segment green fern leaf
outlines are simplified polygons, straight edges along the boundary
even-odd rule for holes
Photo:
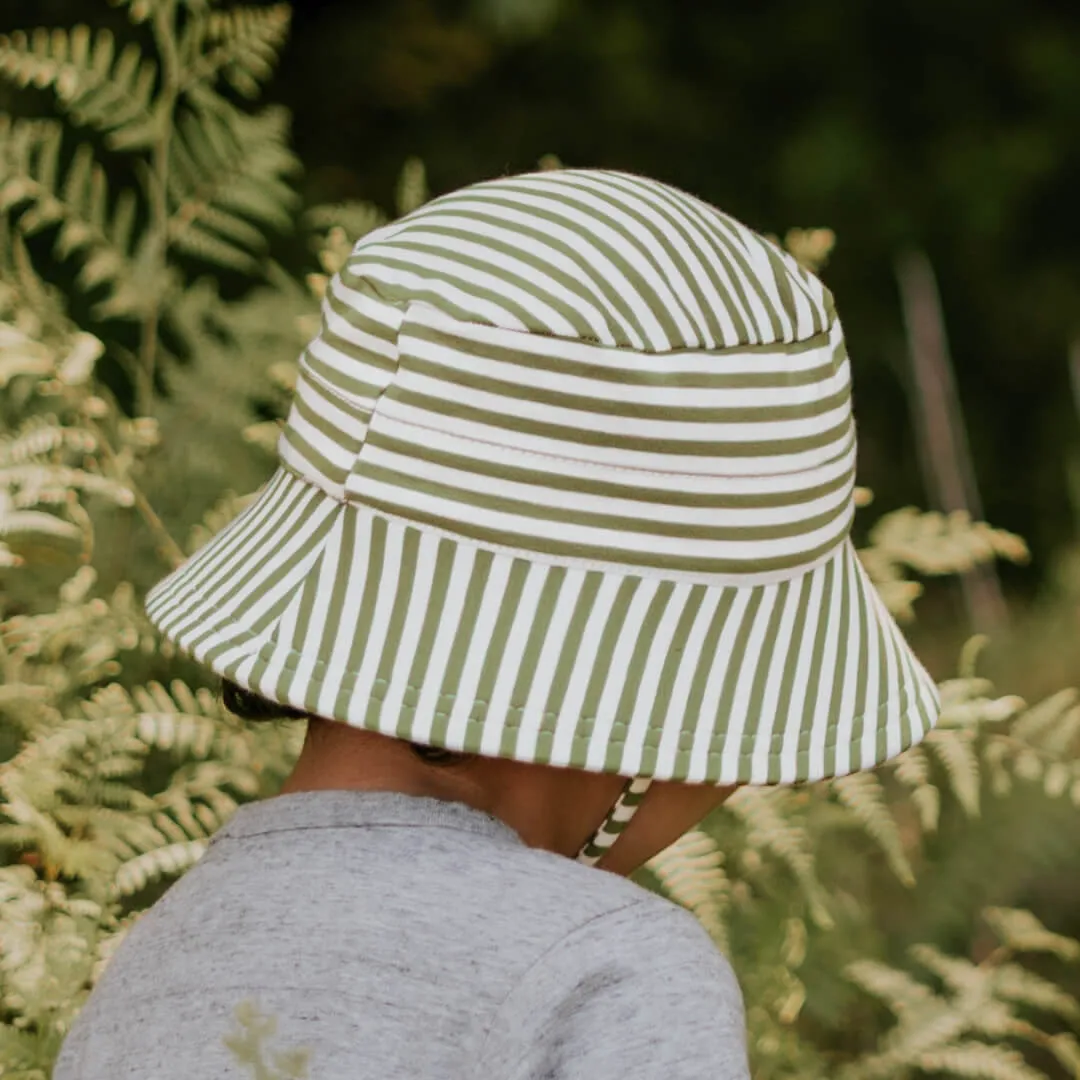
[[[207,82],[220,74],[239,93],[253,100],[258,94],[262,85],[272,74],[289,29],[291,14],[287,4],[280,4],[267,8],[239,7],[224,11],[209,11],[202,29],[205,44],[210,46],[194,66],[191,77]]]
[[[878,777],[873,772],[858,772],[834,780],[831,788],[839,800],[853,815],[866,834],[877,843],[885,855],[890,867],[902,883],[910,887],[915,883],[914,873],[904,848],[903,840],[887,803],[884,790]]]
[[[647,868],[656,878],[669,898],[692,912],[714,939],[722,951],[728,951],[727,930],[724,918],[729,899],[730,883],[723,867],[724,855],[715,840],[705,832],[694,828],[648,862]]]
[[[116,895],[122,897],[132,895],[162,877],[179,875],[195,864],[206,851],[206,841],[196,840],[173,844],[147,852],[124,863],[117,871],[114,886]]]
[[[926,1051],[917,1058],[916,1065],[926,1073],[983,1080],[1045,1080],[1044,1074],[1030,1066],[1019,1052],[1001,1045],[990,1045],[982,1042],[966,1041],[955,1045]]]
[[[160,124],[151,105],[157,74],[156,65],[143,57],[137,44],[131,42],[117,54],[114,37],[108,29],[99,29],[95,36],[88,26],[80,25],[70,31],[37,29],[28,34],[21,31],[0,38],[0,73],[18,86],[33,86],[40,89],[52,88],[73,122],[110,134],[110,145],[117,149],[134,149],[149,144]]]
[[[935,730],[928,735],[924,744],[943,765],[949,778],[950,789],[968,816],[977,817],[980,811],[980,783],[981,775],[979,761],[970,734],[965,731]]]
[[[1002,944],[1012,951],[1048,953],[1068,961],[1080,960],[1080,942],[1048,930],[1032,912],[1016,909],[993,907],[983,912],[984,917]]]

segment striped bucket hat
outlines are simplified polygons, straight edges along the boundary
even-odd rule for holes
[[[234,682],[275,701],[383,734],[444,748],[631,777],[623,815],[650,778],[726,784],[806,781],[873,766],[919,740],[937,718],[936,691],[864,575],[849,539],[856,448],[848,357],[830,295],[821,282],[772,244],[700,200],[660,183],[614,171],[566,170],[497,179],[450,194],[363,238],[327,289],[321,329],[302,356],[295,400],[280,442],[280,467],[252,505],[149,596],[148,614],[174,643]]]

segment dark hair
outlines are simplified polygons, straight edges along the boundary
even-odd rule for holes
[[[270,722],[286,719],[319,719],[316,715],[304,710],[272,701],[225,678],[222,682],[222,696],[225,707],[241,720],[252,722]],[[414,743],[410,743],[410,748],[417,757],[430,764],[451,764],[462,760],[467,756],[443,748]]]

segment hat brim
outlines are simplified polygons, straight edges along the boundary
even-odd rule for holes
[[[601,566],[556,564],[420,526],[332,497],[286,468],[280,468],[256,500],[234,521],[150,593],[147,614],[164,635],[222,676],[275,701],[362,728],[425,744],[529,762],[658,779],[719,784],[810,781],[875,766],[921,740],[939,714],[936,688],[907,645],[867,577],[849,540],[816,568],[782,583],[742,587],[682,581]]]

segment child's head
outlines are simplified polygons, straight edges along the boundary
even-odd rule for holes
[[[393,738],[520,764],[567,767],[599,776],[713,785],[805,781],[874,765],[920,739],[936,718],[936,693],[863,573],[849,539],[855,459],[849,363],[831,298],[820,282],[769,242],[692,196],[650,180],[613,172],[567,170],[495,180],[448,195],[363,238],[328,288],[321,331],[302,356],[296,398],[280,444],[281,466],[252,506],[149,598],[150,616],[173,640],[230,680],[277,703]],[[615,832],[640,795],[634,788],[614,821]]]

